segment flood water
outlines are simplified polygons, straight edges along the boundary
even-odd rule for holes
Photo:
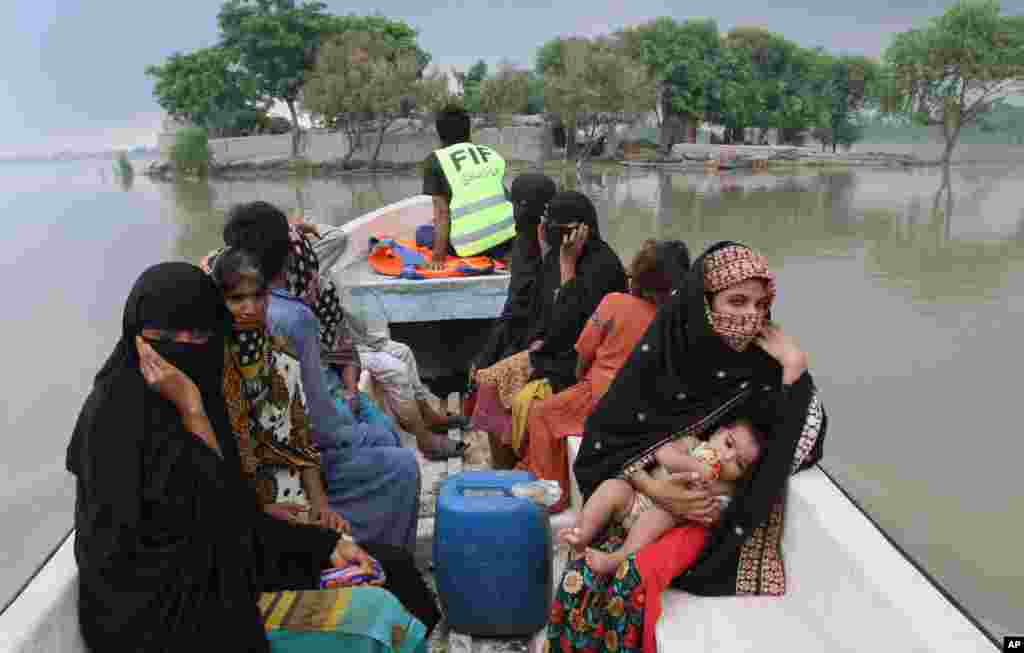
[[[947,186],[940,170],[866,170],[747,175],[624,171],[585,176],[580,185],[599,205],[604,235],[627,261],[646,238],[683,238],[695,254],[717,239],[739,240],[762,250],[778,274],[780,295],[773,315],[807,350],[831,420],[824,465],[888,532],[972,613],[999,636],[1024,630],[1024,567],[1017,556],[1023,532],[1024,499],[1017,484],[1024,448],[1015,411],[1019,392],[1020,338],[1024,325],[1024,168],[972,166],[951,171]],[[148,264],[165,259],[195,259],[218,245],[226,208],[236,202],[263,198],[288,209],[302,208],[313,221],[335,224],[420,191],[416,176],[357,176],[338,179],[285,182],[154,183],[139,175],[129,189],[114,179],[108,162],[0,166],[0,204],[8,230],[0,245],[3,275],[5,366],[0,392],[5,438],[0,470],[7,481],[0,489],[0,606],[12,595],[71,526],[73,487],[63,467],[65,446],[92,377],[119,335],[122,304],[134,279]]]

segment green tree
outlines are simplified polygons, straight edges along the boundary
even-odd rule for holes
[[[144,73],[155,81],[153,92],[158,104],[174,118],[185,120],[208,130],[216,136],[228,133],[242,125],[255,122],[265,111],[256,79],[240,67],[237,53],[225,47],[217,46],[200,49],[187,54],[173,53],[163,64],[147,66]]]
[[[884,109],[911,115],[917,123],[941,128],[945,146],[941,160],[948,164],[965,126],[973,124],[998,100],[1020,88],[1024,82],[1024,17],[1003,16],[996,0],[964,0],[950,7],[942,16],[931,19],[928,26],[898,34],[882,56],[888,66],[889,84],[883,105]]]
[[[659,145],[665,151],[674,143],[686,139],[688,125],[703,118],[708,108],[707,86],[715,70],[715,63],[720,47],[720,39],[717,25],[713,20],[695,19],[679,23],[670,18],[662,17],[638,27],[624,29],[616,35],[630,57],[644,65],[656,84],[657,101],[656,106],[660,122]]]
[[[559,117],[566,128],[574,132],[578,129],[583,130],[586,145],[578,161],[578,167],[582,166],[600,139],[619,123],[633,120],[643,112],[653,110],[656,99],[655,85],[642,65],[634,61],[610,39],[577,39],[566,39],[561,47],[561,62],[545,74],[545,99],[549,109]]]
[[[736,71],[743,86],[736,95],[736,99],[748,106],[725,107],[725,113],[736,121],[729,127],[727,138],[730,142],[743,141],[745,127],[774,128],[780,130],[782,141],[786,141],[813,124],[820,115],[820,105],[815,104],[821,90],[814,85],[815,53],[804,50],[781,36],[760,27],[737,27],[730,31],[723,40],[724,47],[732,56],[726,67]]]
[[[301,134],[296,108],[296,102],[308,72],[312,67],[320,42],[333,26],[331,18],[325,11],[326,4],[316,1],[308,1],[300,5],[294,0],[229,0],[221,8],[217,18],[223,44],[239,53],[240,61],[245,70],[256,78],[261,92],[267,96],[285,103],[289,110],[292,122],[292,157],[298,156]]]
[[[469,113],[474,114],[481,112],[481,87],[488,74],[488,65],[482,60],[478,60],[465,74],[462,78],[463,102],[464,107]]]
[[[497,73],[492,77],[486,79],[480,84],[479,97],[481,111],[499,120],[506,115],[527,112],[530,98],[530,78],[529,73],[507,64],[499,67]]]
[[[350,32],[366,32],[379,37],[384,44],[396,51],[411,52],[415,59],[418,70],[422,72],[431,63],[431,56],[418,46],[418,31],[402,20],[388,18],[382,15],[359,16],[354,14],[344,16],[333,16],[329,18],[326,34],[332,38]]]
[[[741,136],[744,127],[753,123],[762,111],[763,101],[756,82],[752,62],[737,49],[724,48],[719,51],[714,63],[714,72],[706,86],[707,119],[725,126],[727,143]]]
[[[543,76],[533,71],[529,71],[528,76],[528,97],[526,113],[530,115],[542,114],[545,110],[544,93],[544,83]]]
[[[538,50],[536,57],[535,71],[542,76],[550,72],[558,72],[563,70],[563,50],[565,43],[568,39],[561,38],[557,38],[544,43]]]
[[[872,100],[872,90],[877,84],[880,74],[880,67],[875,61],[861,56],[842,55],[838,57],[822,56],[818,64],[821,74],[821,99],[823,106],[823,114],[814,135],[826,145],[831,145],[834,152],[839,145],[848,146],[859,140],[864,130],[858,116]]]
[[[330,127],[345,132],[350,145],[344,157],[346,161],[361,147],[364,135],[375,134],[376,138],[370,164],[376,164],[383,140],[389,129],[398,119],[411,117],[417,109],[428,110],[435,108],[447,100],[447,78],[441,73],[423,76],[416,50],[408,47],[397,48],[377,32],[345,32],[327,42],[321,49],[314,68],[302,90],[302,104]]]

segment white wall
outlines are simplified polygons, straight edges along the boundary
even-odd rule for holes
[[[511,126],[503,128],[480,128],[473,132],[473,142],[493,147],[507,159],[534,161],[544,160],[550,151],[550,140],[547,127]],[[215,161],[221,164],[252,160],[287,158],[291,152],[291,134],[210,139],[210,149]],[[441,145],[433,129],[425,129],[420,131],[388,134],[382,144],[379,161],[391,163],[412,163],[421,161]],[[304,156],[316,163],[341,159],[347,151],[347,138],[343,133],[312,130],[304,133]],[[162,153],[165,157],[174,141],[174,133],[163,133],[157,138]],[[355,154],[356,159],[369,159],[376,139],[366,138],[362,149]]]

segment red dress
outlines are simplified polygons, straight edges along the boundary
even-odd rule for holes
[[[612,381],[654,319],[656,308],[653,303],[625,293],[611,293],[606,295],[588,321],[576,343],[575,348],[580,359],[589,362],[587,372],[579,383],[532,406],[528,418],[528,433],[519,453],[521,460],[516,468],[529,470],[539,478],[557,481],[562,489],[562,498],[550,511],[557,512],[566,509],[569,499],[569,476],[565,437],[572,435],[581,435],[586,418],[606,392]]]

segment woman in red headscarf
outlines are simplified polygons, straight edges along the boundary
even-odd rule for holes
[[[784,594],[785,576],[780,547],[785,505],[783,495],[788,476],[820,460],[827,421],[807,366],[807,358],[794,341],[770,322],[770,308],[777,292],[765,259],[748,247],[726,241],[712,246],[692,267],[685,289],[662,308],[586,424],[584,441],[573,469],[583,494],[588,497],[607,478],[625,478],[664,509],[686,523],[626,559],[612,576],[595,575],[582,558],[569,564],[553,605],[548,632],[548,648],[565,651],[617,651],[655,653],[655,627],[661,611],[660,595],[669,585],[697,595]],[[742,415],[749,418],[769,441],[748,480],[738,486],[728,507],[718,515],[714,497],[691,479],[655,480],[646,471],[657,449],[674,438],[692,436],[704,440],[718,426]],[[611,553],[624,542],[622,528],[612,525],[597,548]]]

